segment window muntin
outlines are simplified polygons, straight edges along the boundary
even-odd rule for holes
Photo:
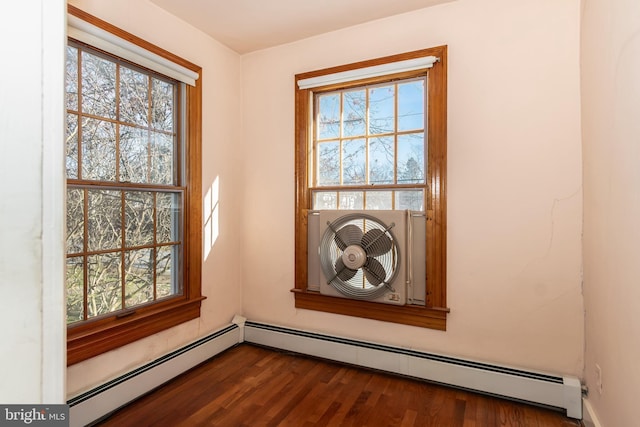
[[[314,164],[311,182],[312,209],[402,209],[423,210],[425,205],[427,140],[425,134],[427,127],[426,119],[427,75],[418,77],[339,90],[314,92],[313,127]],[[385,189],[371,189],[377,186]]]
[[[182,295],[184,188],[180,174],[183,146],[178,136],[180,84],[80,44],[70,43],[67,49],[67,261],[67,321],[70,325],[151,303],[169,297]]]

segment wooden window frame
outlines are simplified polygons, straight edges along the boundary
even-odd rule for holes
[[[295,287],[293,291],[296,308],[313,310],[441,330],[445,330],[448,310],[446,302],[446,174],[447,134],[447,45],[425,49],[295,75]],[[426,203],[427,223],[426,231],[427,255],[426,306],[411,305],[399,306],[323,295],[307,289],[308,255],[308,232],[307,215],[312,206],[309,164],[313,141],[311,134],[312,122],[311,116],[314,89],[300,89],[297,84],[299,80],[427,56],[435,56],[439,59],[428,71],[427,151]],[[415,72],[407,72],[326,86],[316,90],[339,89],[415,76]]]
[[[67,328],[67,365],[69,366],[196,318],[200,317],[201,303],[204,298],[201,291],[202,251],[202,192],[201,175],[202,71],[200,67],[71,5],[68,5],[68,13],[93,25],[197,73],[199,77],[195,86],[186,85],[186,127],[185,138],[184,205],[183,294],[143,306],[115,313],[114,315],[71,325]]]

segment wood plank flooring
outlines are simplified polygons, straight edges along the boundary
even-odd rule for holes
[[[291,354],[246,344],[242,344],[228,350],[209,361],[191,370],[113,414],[97,426],[230,426],[280,426],[309,427],[314,426],[473,427],[513,426],[528,427],[558,427],[581,426],[578,421],[567,418],[558,412],[411,379],[298,355]]]

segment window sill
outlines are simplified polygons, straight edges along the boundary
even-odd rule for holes
[[[411,306],[400,306],[348,299],[323,295],[315,292],[293,289],[296,308],[306,309],[365,318],[426,328],[445,331],[448,308],[442,308]]]
[[[201,301],[206,297],[199,297],[188,301],[182,300],[169,302],[165,304],[158,304],[151,307],[142,308],[133,314],[125,317],[110,317],[74,327],[69,327],[67,331],[67,366],[69,366],[151,335],[196,318],[200,316]]]

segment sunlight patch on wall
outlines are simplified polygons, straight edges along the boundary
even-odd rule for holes
[[[219,233],[219,177],[216,178],[205,194],[203,206],[204,220],[204,260],[206,261],[218,237]]]

